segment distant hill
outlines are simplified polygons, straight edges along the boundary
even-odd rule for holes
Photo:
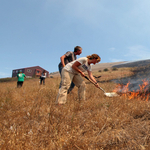
[[[102,70],[106,68],[108,68],[108,69],[113,67],[113,66],[122,64],[126,62],[127,61],[121,61],[123,62],[118,62],[104,63],[100,63],[93,65],[92,66],[92,70]]]
[[[127,62],[125,61],[121,61],[123,62],[118,62],[104,63],[100,63],[93,65],[92,66],[92,70],[95,70],[93,71],[98,70],[102,70],[106,68],[109,68],[107,69],[114,67],[112,66],[117,65]],[[57,71],[58,72],[54,72],[50,73],[50,76],[60,76],[59,72]]]
[[[113,65],[112,67],[122,68],[123,67],[141,67],[146,66],[150,64],[150,59],[145,59],[147,60],[143,60],[133,61],[127,62],[120,64]]]

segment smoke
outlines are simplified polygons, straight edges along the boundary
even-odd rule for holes
[[[118,79],[112,80],[116,83],[120,85],[120,88],[118,88],[118,92],[123,92],[123,93],[128,91],[129,92],[136,92],[142,90],[144,91],[145,89],[148,93],[150,90],[150,65],[145,66],[147,67],[143,66],[145,67],[137,67],[134,71],[133,70],[134,74],[133,76],[120,79]]]

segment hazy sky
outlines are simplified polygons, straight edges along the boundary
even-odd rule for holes
[[[83,57],[95,53],[101,57],[101,63],[124,61],[132,61],[140,59],[150,59],[150,9],[150,0],[0,0],[0,64],[0,78],[11,77],[12,75],[12,70],[22,68],[35,66],[39,66],[51,72],[55,72],[58,71],[58,64],[60,61],[60,57],[67,51],[73,51],[75,46],[80,45],[83,49],[83,53],[78,57]]]

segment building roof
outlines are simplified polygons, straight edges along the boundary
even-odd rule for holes
[[[31,68],[40,68],[48,72],[50,72],[45,69],[39,66],[31,66],[33,67],[28,67],[16,69],[13,70],[18,70]]]

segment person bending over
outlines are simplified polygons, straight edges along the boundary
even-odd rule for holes
[[[85,83],[82,77],[86,77],[85,76],[84,72],[87,71],[88,74],[90,79],[97,85],[95,85],[98,89],[99,87],[99,86],[97,82],[94,77],[93,77],[91,68],[91,64],[95,64],[100,62],[101,58],[97,54],[93,54],[86,57],[82,57],[74,61],[69,63],[62,69],[61,78],[61,82],[62,84],[59,90],[56,100],[56,104],[65,104],[67,101],[67,90],[68,90],[71,83],[72,81],[78,88],[78,94],[79,100],[85,100]]]

